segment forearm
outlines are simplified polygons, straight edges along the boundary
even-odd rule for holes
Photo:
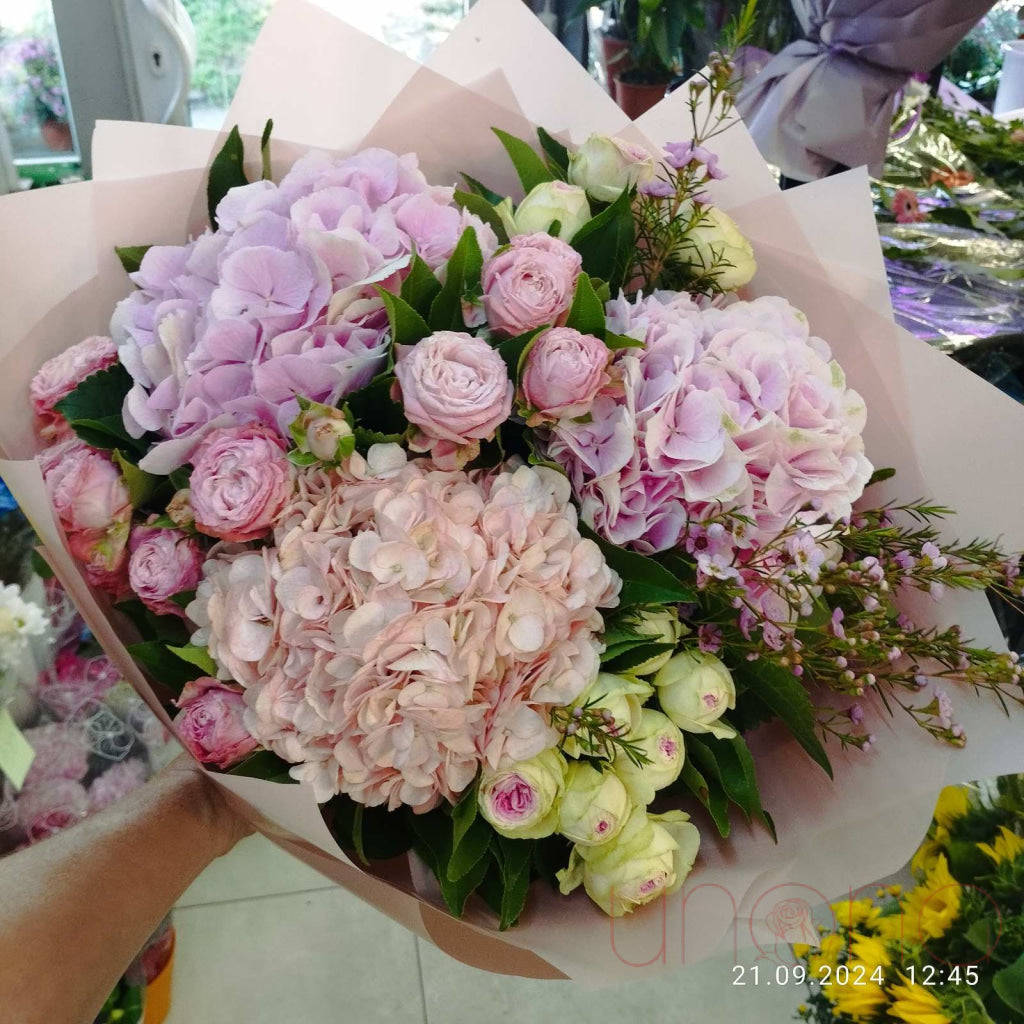
[[[68,831],[0,862],[0,1005],[9,1024],[89,1024],[129,963],[178,898],[208,863],[229,849],[242,831],[210,781],[181,759],[119,803]]]

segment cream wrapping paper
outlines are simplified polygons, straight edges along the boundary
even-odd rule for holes
[[[769,725],[751,736],[764,802],[779,827],[777,847],[764,832],[738,824],[726,842],[697,811],[704,847],[697,867],[679,896],[613,924],[580,893],[566,900],[538,882],[519,926],[499,936],[489,912],[472,900],[463,923],[447,917],[433,883],[413,858],[365,870],[351,863],[330,836],[309,789],[227,776],[210,776],[247,803],[268,835],[388,915],[459,959],[490,970],[533,977],[570,977],[592,985],[639,978],[754,942],[769,951],[776,940],[764,923],[778,899],[799,895],[813,905],[856,889],[905,864],[925,829],[940,785],[1022,769],[1021,714],[1007,719],[994,702],[957,693],[957,710],[970,741],[963,752],[940,746],[910,722],[879,717],[872,727],[880,739],[870,754],[832,752],[836,780],[830,781],[783,731]],[[367,143],[420,153],[426,174],[437,183],[455,182],[461,169],[509,191],[516,185],[490,125],[525,135],[538,123],[578,141],[592,130],[624,134],[652,146],[687,135],[685,93],[677,91],[632,126],[517,0],[482,0],[423,69],[304,0],[280,0],[255,50],[230,114],[248,136],[250,156],[266,117],[275,118],[274,167],[278,173],[311,145],[345,153]],[[780,194],[743,125],[736,124],[713,142],[731,176],[714,184],[714,198],[734,217],[754,244],[760,267],[751,294],[782,294],[805,311],[869,404],[868,451],[875,464],[900,468],[885,497],[932,498],[962,510],[951,530],[962,535],[1002,536],[1007,547],[1024,547],[1024,479],[1004,469],[1024,438],[1024,409],[893,324],[865,174],[852,172]],[[112,246],[181,241],[205,225],[205,169],[223,134],[149,125],[107,123],[96,133],[93,182],[7,198],[0,202],[0,237],[19,254],[0,277],[0,356],[8,390],[0,415],[0,446],[10,459],[0,470],[38,530],[55,568],[108,652],[152,706],[159,704],[62,543],[37,467],[27,382],[41,362],[88,334],[103,331],[116,300],[131,291]],[[979,595],[953,595],[940,606],[925,600],[912,610],[917,621],[956,621],[981,642],[1001,646],[994,618]],[[318,68],[311,55],[345,53],[344,67]]]

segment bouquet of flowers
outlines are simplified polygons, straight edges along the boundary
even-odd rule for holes
[[[818,951],[802,946],[793,947],[809,978],[810,999],[798,1009],[801,1021],[901,1021],[910,1024],[984,1024],[1017,1020],[1024,1010],[1021,994],[1024,975],[1024,938],[1020,930],[1021,907],[1024,902],[1024,840],[1019,833],[1024,801],[1020,776],[1008,776],[985,788],[948,787],[940,796],[928,834],[911,862],[916,884],[906,892],[899,884],[880,888],[874,898],[852,899],[832,905],[837,928],[823,933]]]
[[[400,919],[444,943],[430,901],[476,920],[453,943],[540,954],[500,968],[532,972],[599,959],[581,948],[578,886],[615,918],[680,889],[698,857],[744,887],[807,836],[784,787],[822,782],[861,793],[855,761],[870,779],[915,751],[962,747],[973,722],[989,737],[1013,726],[1009,711],[1021,702],[1020,672],[967,592],[1021,593],[1015,558],[991,542],[958,542],[941,527],[949,509],[893,489],[927,482],[889,395],[856,346],[832,351],[850,329],[843,308],[875,290],[841,291],[822,257],[752,243],[724,205],[765,195],[763,224],[807,226],[756,177],[734,182],[750,144],[731,112],[729,57],[721,57],[671,103],[691,116],[690,138],[657,146],[647,136],[659,123],[556,135],[430,71],[414,72],[373,128],[337,155],[271,141],[271,124],[250,145],[233,129],[208,167],[175,171],[186,205],[206,179],[206,225],[183,244],[134,244],[181,233],[181,222],[139,224],[123,205],[123,181],[97,182],[95,232],[113,241],[136,289],[117,303],[108,329],[23,369],[40,442],[28,440],[23,422],[0,424],[8,453],[43,445],[37,466],[9,463],[3,469],[108,652],[132,655],[154,682],[124,667],[154,707],[171,707],[179,737],[219,780],[305,842],[305,854]],[[471,39],[514,37],[560,54],[517,3],[485,0],[446,45],[452,68]],[[246,78],[255,84],[293,36],[346,31],[301,3],[278,7]],[[448,149],[426,131],[423,106],[458,103],[464,118]],[[350,39],[354,73],[382,66],[368,41]],[[564,103],[598,89],[562,64]],[[901,343],[891,321],[867,312],[860,322]],[[922,726],[920,740],[883,718],[886,709]],[[108,267],[102,294],[124,295],[124,278]],[[886,422],[874,451],[866,433],[874,416]],[[523,919],[506,942],[478,941]],[[144,181],[155,203],[170,179]],[[871,730],[901,730],[889,748]],[[396,878],[387,860],[412,851]],[[78,573],[106,596],[105,614]],[[948,689],[965,693],[959,722]],[[95,289],[67,301],[96,305]]]

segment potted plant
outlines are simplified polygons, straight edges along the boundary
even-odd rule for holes
[[[621,70],[615,76],[615,96],[620,106],[632,118],[638,117],[660,100],[674,77],[682,70],[681,51],[684,35],[688,29],[702,26],[704,22],[704,5],[698,0],[625,0],[635,6],[636,18],[634,26],[625,23],[630,32],[632,66]]]
[[[43,139],[50,150],[57,152],[73,151],[72,131],[68,118],[68,106],[57,54],[52,41],[43,37],[25,37],[5,45],[2,53],[3,77],[10,86],[22,122],[28,124],[38,123]]]

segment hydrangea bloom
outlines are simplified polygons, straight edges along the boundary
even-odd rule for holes
[[[292,775],[313,782],[320,801],[342,791],[361,803],[429,809],[442,797],[451,799],[472,781],[482,761],[495,767],[503,756],[524,760],[554,745],[549,708],[570,703],[597,674],[602,620],[597,608],[615,604],[619,583],[595,544],[580,537],[566,479],[553,471],[522,466],[495,475],[438,470],[427,460],[410,461],[396,445],[377,445],[365,460],[355,455],[344,470],[303,474],[296,498],[280,519],[272,547],[250,551],[226,546],[209,561],[189,615],[200,627],[192,641],[207,646],[224,676],[245,687],[247,727],[260,742],[296,765]]]
[[[27,788],[37,787],[44,782],[56,779],[82,780],[87,775],[89,750],[84,733],[78,726],[67,723],[51,723],[24,730],[24,737],[36,753],[25,782]]]
[[[418,169],[416,157],[372,148],[340,161],[315,152],[298,161],[280,183],[260,181],[232,189],[217,207],[218,228],[180,246],[153,246],[131,278],[139,289],[117,306],[110,328],[121,361],[135,381],[123,409],[125,423],[135,437],[152,430],[167,438],[189,439],[216,421],[221,425],[259,420],[284,434],[297,413],[296,393],[331,406],[369,381],[386,360],[388,321],[382,302],[370,286],[376,282],[396,287],[414,249],[433,268],[441,270],[466,227],[473,226],[486,256],[498,245],[492,229],[453,205],[453,189],[430,186]],[[166,448],[163,458],[180,463],[188,455],[188,447]]]
[[[858,394],[846,387],[844,375],[822,339],[810,336],[805,317],[779,297],[701,309],[688,296],[659,292],[631,303],[621,299],[608,304],[609,329],[644,341],[644,349],[621,349],[613,363],[625,386],[621,395],[599,395],[587,423],[562,421],[552,429],[547,445],[548,456],[566,468],[585,517],[609,540],[651,552],[674,547],[717,506],[726,505],[752,518],[755,524],[744,542],[774,535],[805,508],[833,522],[848,514],[873,470],[864,455],[865,404]]]
[[[148,771],[146,762],[139,758],[130,758],[121,762],[115,763],[100,776],[93,780],[88,789],[90,812],[96,812],[118,801],[143,784],[146,780]]]

